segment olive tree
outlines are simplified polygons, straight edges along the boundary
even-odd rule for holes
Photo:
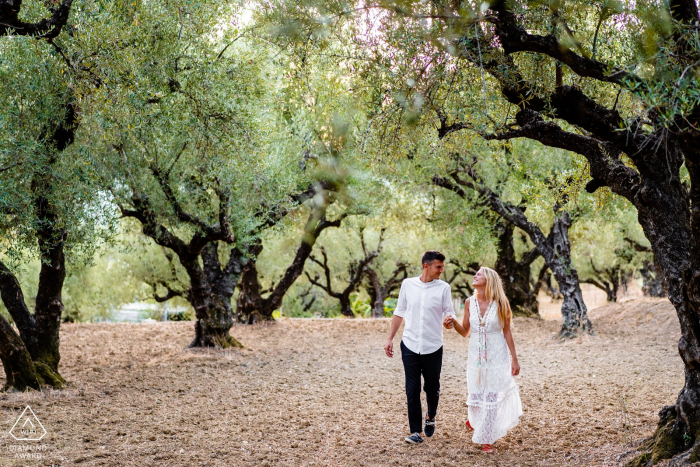
[[[236,19],[236,8],[214,2],[189,3],[184,11],[180,3],[126,6],[121,15],[133,20],[127,39],[91,59],[101,84],[84,98],[83,127],[92,134],[94,150],[102,156],[96,164],[102,185],[123,216],[137,220],[144,235],[173,254],[186,273],[189,283],[183,290],[165,287],[165,295],[155,294],[160,301],[183,295],[196,311],[195,334],[190,347],[224,347],[241,345],[229,332],[234,320],[230,301],[245,266],[256,253],[252,250],[262,230],[276,223],[294,207],[314,197],[325,199],[327,182],[312,183],[317,174],[300,166],[308,146],[300,136],[287,130],[296,124],[282,119],[273,94],[279,76],[269,66],[269,55],[262,45],[245,36],[245,27],[221,26],[221,16]]]
[[[643,2],[622,3],[537,2],[496,0],[489,2],[421,2],[405,1],[376,5],[381,14],[373,31],[375,42],[404,42],[399,59],[416,64],[408,78],[420,85],[402,100],[412,119],[436,113],[424,82],[432,78],[436,60],[450,64],[446,69],[459,71],[461,88],[441,96],[452,103],[443,127],[469,132],[489,141],[526,139],[581,155],[587,161],[588,191],[609,190],[631,202],[665,280],[669,299],[677,311],[682,331],[678,350],[685,366],[685,384],[675,404],[663,408],[656,433],[630,465],[654,464],[675,456],[688,463],[700,460],[700,275],[700,211],[692,207],[700,201],[700,174],[697,169],[698,123],[700,116],[697,69],[700,46],[696,32],[700,18],[695,1]],[[345,3],[324,14],[337,18],[353,18],[354,4]],[[361,22],[362,12],[354,15]]]
[[[67,0],[55,5],[23,5],[21,1],[4,2],[0,7],[0,53],[3,57],[0,67],[0,153],[0,204],[3,250],[0,262],[0,293],[4,305],[16,328],[6,318],[0,318],[0,355],[6,375],[6,388],[40,388],[45,384],[60,388],[65,382],[59,371],[60,355],[59,331],[63,306],[62,292],[66,274],[66,254],[73,254],[76,258],[90,251],[101,231],[109,231],[109,213],[101,213],[98,207],[104,200],[100,198],[80,144],[75,144],[79,120],[78,100],[69,66],[56,43],[69,18],[72,2]],[[33,260],[40,261],[34,309],[30,312],[17,272]]]

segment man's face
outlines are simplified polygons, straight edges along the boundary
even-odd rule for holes
[[[424,263],[423,267],[426,272],[427,278],[429,280],[434,280],[439,279],[440,275],[444,272],[444,261],[435,260],[431,263]]]

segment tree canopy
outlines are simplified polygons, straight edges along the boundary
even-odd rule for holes
[[[446,277],[458,298],[472,294],[469,278],[483,265],[493,266],[502,277],[515,312],[536,317],[540,292],[562,296],[561,339],[594,332],[580,284],[601,288],[611,302],[636,279],[651,296],[667,294],[677,312],[683,333],[679,346],[687,382],[676,403],[663,409],[657,433],[631,465],[639,466],[679,455],[700,460],[700,230],[700,183],[695,157],[700,139],[698,7],[694,1],[638,2],[491,1],[487,2],[395,0],[372,3],[312,0],[256,2],[177,1],[160,3],[86,0],[30,2],[15,0],[0,4],[0,292],[4,306],[0,324],[0,355],[10,388],[60,386],[59,321],[111,319],[120,305],[135,300],[188,303],[196,319],[192,347],[244,346],[229,333],[234,322],[251,323],[281,316],[384,316],[403,277],[417,274],[422,250],[443,249],[448,257]],[[122,278],[120,291],[108,286]]]

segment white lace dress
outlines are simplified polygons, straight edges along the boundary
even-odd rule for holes
[[[467,374],[468,397],[467,401],[469,422],[474,429],[473,442],[480,444],[491,444],[506,435],[508,431],[516,426],[523,412],[518,388],[511,373],[511,357],[499,321],[495,302],[489,305],[483,319],[480,320],[480,310],[476,296],[469,300],[469,319],[471,330],[468,353]]]

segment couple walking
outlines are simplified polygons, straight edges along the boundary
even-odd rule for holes
[[[474,431],[472,441],[481,445],[484,452],[493,453],[492,444],[517,425],[522,412],[519,390],[513,378],[520,370],[511,331],[511,309],[498,274],[491,269],[482,266],[473,278],[474,295],[466,301],[464,317],[461,323],[456,319],[452,305],[450,284],[438,279],[444,270],[444,255],[436,251],[427,251],[422,258],[423,271],[421,276],[404,280],[401,287],[397,306],[394,312],[385,351],[388,357],[393,357],[393,339],[403,320],[405,324],[400,347],[404,367],[410,434],[405,440],[414,444],[423,442],[421,431],[428,437],[434,434],[436,413],[439,399],[443,346],[443,328],[454,329],[465,338],[471,333],[467,358],[468,416],[466,428]],[[421,374],[428,404],[424,429],[420,393]]]

